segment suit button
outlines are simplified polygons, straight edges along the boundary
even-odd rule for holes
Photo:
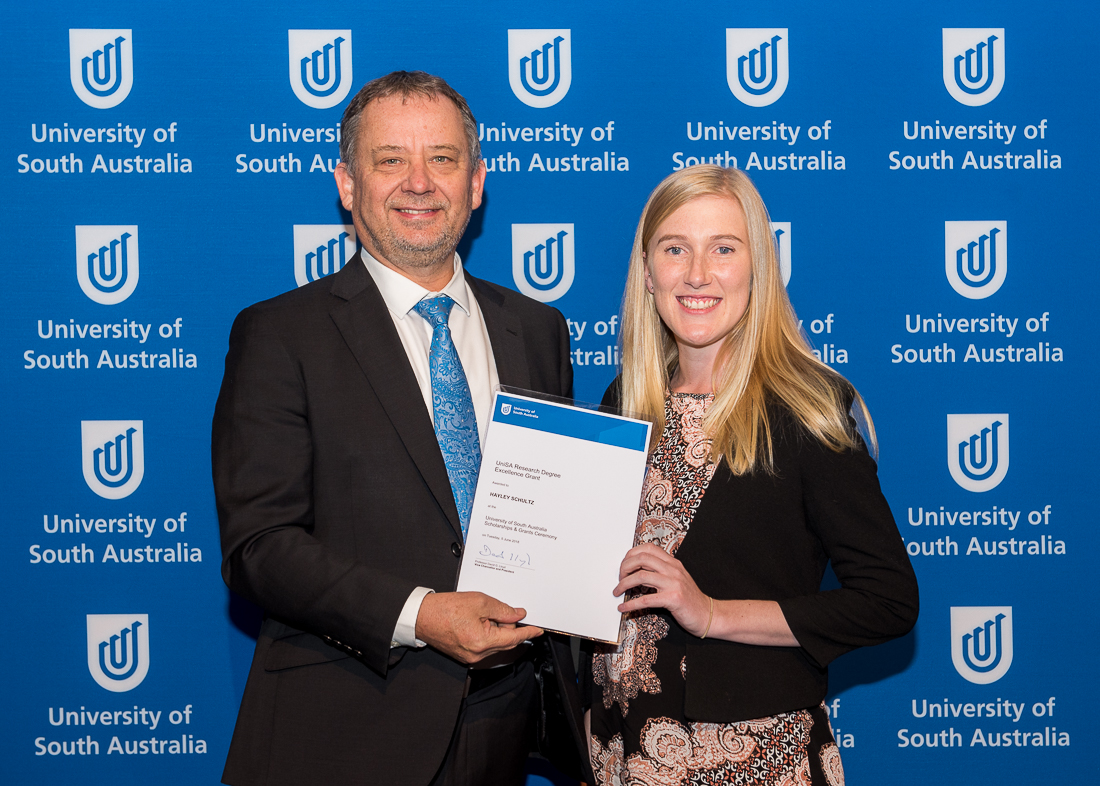
[[[451,543],[451,550],[452,554],[456,557],[461,557],[462,552],[462,548],[457,542]]]

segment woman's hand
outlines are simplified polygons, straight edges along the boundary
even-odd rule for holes
[[[612,593],[617,596],[637,587],[650,587],[656,592],[640,595],[619,605],[618,610],[623,613],[650,608],[663,608],[668,610],[679,624],[691,635],[762,646],[799,646],[777,602],[768,600],[714,600],[702,592],[680,561],[655,545],[644,544],[628,551],[620,567],[620,581]]]
[[[642,587],[653,588],[655,592],[640,595],[619,605],[618,610],[623,613],[650,608],[663,608],[668,610],[679,624],[691,635],[703,636],[712,620],[714,600],[700,591],[695,582],[679,560],[653,544],[643,544],[628,551],[620,567],[619,582],[613,591],[614,596],[619,596],[632,589]]]

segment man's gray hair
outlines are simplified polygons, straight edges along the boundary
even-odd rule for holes
[[[345,110],[342,120],[340,150],[341,159],[350,173],[354,173],[357,168],[357,145],[363,111],[371,101],[398,95],[404,99],[415,96],[436,100],[441,96],[450,100],[458,109],[462,118],[471,167],[475,168],[481,159],[481,155],[477,124],[466,100],[442,78],[419,71],[396,71],[367,83],[355,96]]]

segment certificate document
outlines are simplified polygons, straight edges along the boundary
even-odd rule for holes
[[[622,599],[612,596],[622,559],[633,544],[642,486],[644,479],[651,423],[507,393],[496,393],[457,586],[457,591],[480,591],[527,612],[523,623],[596,640],[618,642],[621,615],[616,608]]]

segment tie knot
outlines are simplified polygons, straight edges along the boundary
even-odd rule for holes
[[[447,324],[450,313],[454,305],[453,299],[446,295],[440,295],[436,297],[422,299],[413,309],[434,328]]]

